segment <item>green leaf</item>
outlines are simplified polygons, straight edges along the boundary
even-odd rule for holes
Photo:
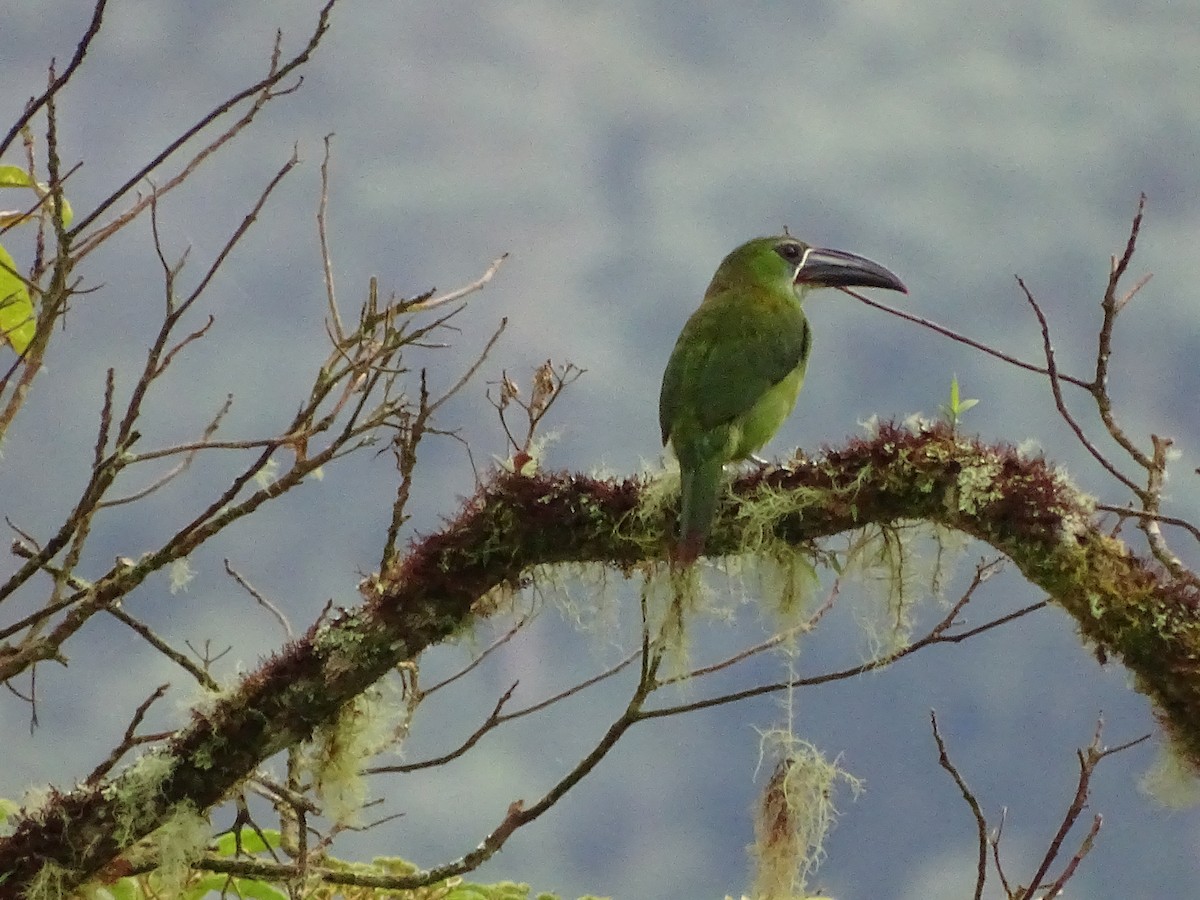
[[[268,829],[262,830],[267,842],[265,845],[262,837],[256,832],[245,827],[241,831],[241,852],[252,854],[263,852],[270,848],[278,848],[281,843],[279,831]],[[237,853],[237,839],[234,833],[224,833],[216,839],[216,851],[220,856],[231,857]]]
[[[34,181],[27,171],[17,166],[9,165],[0,165],[0,188],[32,188],[40,200],[46,198],[46,209],[54,210],[54,197],[49,197],[50,189],[48,184]],[[10,226],[26,219],[24,211],[15,211],[0,211],[0,226]],[[73,210],[64,195],[62,199],[62,219],[64,227],[68,227],[73,219]]]
[[[20,804],[6,798],[0,797],[0,835],[8,834],[8,829],[6,821],[9,817],[18,813],[21,808]]]
[[[36,317],[31,299],[24,283],[14,274],[17,270],[16,263],[8,252],[0,245],[0,333],[18,354],[24,353],[36,334]]]
[[[8,165],[0,165],[0,187],[22,187],[29,188],[34,186],[34,182],[26,171],[18,166]]]
[[[287,892],[270,883],[256,879],[244,878],[233,878],[231,886],[229,875],[214,873],[203,877],[189,884],[185,900],[199,900],[213,893],[224,896],[232,896],[254,900],[288,900]]]
[[[940,406],[940,410],[944,419],[953,427],[957,426],[963,414],[979,403],[978,399],[961,399],[959,383],[955,374],[950,385],[950,394],[948,402]]]
[[[107,891],[114,900],[141,900],[144,896],[136,879],[132,878],[122,878],[111,884],[107,885]]]
[[[530,887],[527,883],[499,882],[491,885],[468,883],[462,884],[451,889],[449,893],[445,895],[445,900],[529,900]]]
[[[64,195],[62,198],[62,210],[61,215],[63,227],[68,228],[73,220],[73,210],[69,202]]]

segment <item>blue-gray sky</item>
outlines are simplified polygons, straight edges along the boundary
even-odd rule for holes
[[[1155,275],[1119,324],[1112,388],[1127,427],[1144,445],[1152,431],[1178,439],[1170,509],[1196,519],[1200,309],[1194,270],[1200,231],[1200,19],[1193,4],[1089,2],[1002,7],[980,2],[675,4],[650,0],[586,4],[343,1],[298,93],[283,100],[162,207],[165,236],[197,277],[295,143],[304,159],[213,285],[202,311],[218,316],[212,337],[183,356],[148,411],[146,445],[192,437],[230,391],[237,398],[226,436],[253,437],[286,424],[325,352],[324,299],[314,220],[323,135],[334,132],[330,224],[339,295],[353,310],[371,274],[400,295],[467,283],[503,251],[512,254],[493,284],[472,300],[454,349],[435,358],[434,380],[449,385],[504,315],[510,324],[482,379],[521,374],[548,357],[589,370],[558,408],[546,466],[623,473],[658,464],[657,385],[672,342],[724,252],[748,237],[780,230],[876,258],[905,278],[910,308],[1030,360],[1040,356],[1040,334],[1012,276],[1020,273],[1046,307],[1062,367],[1086,376],[1110,253],[1120,250],[1140,191],[1150,200],[1135,272]],[[836,896],[935,900],[962,896],[973,875],[973,823],[936,762],[926,720],[931,706],[992,817],[1007,806],[1012,877],[1027,875],[1071,795],[1075,757],[1102,709],[1113,742],[1153,729],[1150,712],[1117,665],[1101,669],[1053,611],[963,646],[933,652],[880,675],[797,697],[797,730],[867,782],[860,801],[847,796],[818,881]],[[538,888],[674,900],[743,891],[758,730],[778,722],[779,705],[768,699],[640,728],[559,808],[519,835],[481,876],[530,878]],[[276,26],[292,49],[309,34],[317,4],[115,2],[87,63],[59,104],[64,159],[83,162],[67,193],[83,212],[205,110],[262,73]],[[839,296],[813,298],[814,354],[803,398],[772,450],[840,442],[867,418],[935,414],[955,373],[977,405],[964,423],[990,440],[1035,441],[1089,491],[1113,503],[1128,499],[1084,454],[1056,416],[1044,382]],[[281,639],[221,574],[225,555],[306,623],[329,597],[345,605],[377,558],[394,477],[386,455],[349,462],[198,555],[191,589],[171,595],[164,578],[128,601],[174,640],[230,642],[243,670]],[[91,450],[104,368],[128,391],[162,303],[161,277],[144,222],[86,261],[77,273],[94,291],[79,298],[0,465],[0,508],[21,527],[44,536],[74,500]],[[472,848],[516,797],[532,798],[604,728],[621,699],[612,691],[526,727],[495,735],[451,773],[372,784],[403,817],[364,846],[434,864]],[[117,738],[147,684],[171,679],[187,702],[186,679],[117,625],[96,622],[67,647],[72,666],[40,669],[41,728],[30,737],[21,703],[2,700],[6,765],[0,795],[79,778]],[[1094,807],[1106,824],[1073,896],[1182,897],[1200,879],[1198,814],[1163,810],[1137,788],[1156,751],[1146,746],[1101,769]],[[410,758],[445,747],[471,728],[511,678],[531,700],[614,655],[596,635],[576,636],[553,614],[474,689],[417,723]],[[67,60],[87,18],[84,6],[16,0],[0,7],[1,122],[42,87],[47,59]],[[131,517],[116,510],[97,527],[92,567],[149,549],[230,470],[217,462]],[[433,530],[471,488],[470,466],[456,443],[444,441],[424,460],[413,527]],[[504,450],[480,381],[445,413],[483,459]],[[863,645],[847,622],[818,633],[801,649],[800,668],[854,658]],[[1018,578],[992,585],[972,619],[1038,599]],[[716,652],[754,634],[754,613],[743,607],[737,628],[711,622],[696,646]],[[1081,421],[1094,433],[1097,418],[1076,395]]]

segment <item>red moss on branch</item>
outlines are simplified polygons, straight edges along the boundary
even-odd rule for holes
[[[601,479],[562,473],[530,475],[502,475],[481,489],[442,530],[416,540],[407,554],[369,586],[367,601],[320,624],[246,676],[238,687],[202,710],[151,758],[104,783],[54,794],[0,842],[0,898],[20,898],[47,863],[59,867],[64,888],[81,883],[115,861],[127,847],[162,824],[180,803],[203,811],[223,800],[269,756],[311,737],[315,729],[333,721],[341,707],[402,662],[487,614],[477,601],[495,588],[518,588],[536,565],[591,561],[626,571],[648,558],[665,560],[667,523],[640,511],[646,481]],[[1200,595],[1099,529],[1090,503],[1043,459],[1022,457],[1012,447],[983,445],[942,426],[914,432],[886,425],[871,439],[855,440],[818,457],[751,473],[735,480],[732,500],[723,505],[709,541],[709,554],[739,553],[747,539],[746,519],[770,510],[769,528],[779,540],[800,545],[850,529],[902,520],[925,520],[978,537],[1012,559],[1028,579],[1076,618],[1081,634],[1127,664],[1186,756],[1200,769]]]

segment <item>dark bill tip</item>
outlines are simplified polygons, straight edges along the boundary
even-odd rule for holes
[[[796,272],[794,283],[830,287],[873,287],[907,293],[907,288],[897,276],[885,267],[867,258],[843,251],[823,248],[810,248]]]

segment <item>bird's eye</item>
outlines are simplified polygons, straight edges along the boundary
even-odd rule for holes
[[[776,251],[786,260],[793,263],[799,263],[803,257],[803,249],[799,244],[787,242],[789,243],[782,243],[776,247]]]

